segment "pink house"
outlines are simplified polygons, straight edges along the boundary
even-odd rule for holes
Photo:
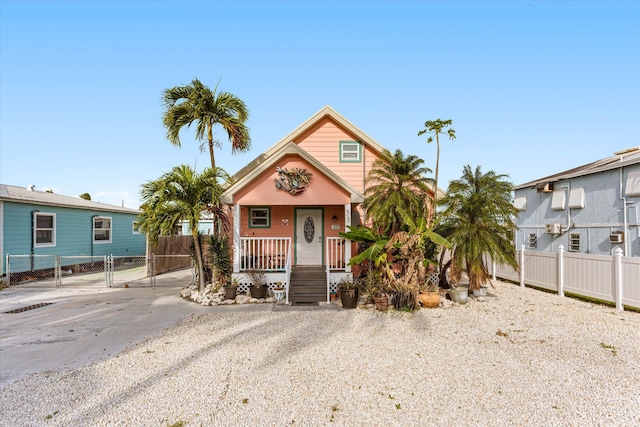
[[[336,292],[338,281],[353,273],[347,264],[356,246],[337,236],[349,226],[360,224],[364,215],[361,205],[364,200],[365,181],[374,161],[380,156],[384,148],[332,108],[327,105],[238,172],[221,199],[231,209],[233,220],[234,276],[239,278],[242,292],[249,284],[246,270],[259,269],[266,272],[270,289],[279,282],[286,286],[286,303],[329,301],[331,292]]]

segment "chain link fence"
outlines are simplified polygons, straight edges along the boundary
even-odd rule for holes
[[[191,256],[187,255],[151,255],[149,259],[144,256],[70,256],[48,255],[6,255],[6,272],[5,283],[12,287],[105,287],[186,286],[195,280],[195,272]]]

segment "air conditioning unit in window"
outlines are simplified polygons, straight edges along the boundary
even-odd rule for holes
[[[551,224],[546,224],[545,227],[546,233],[551,234],[560,234],[561,230],[561,224],[559,223],[553,223]]]
[[[615,232],[611,234],[610,233],[609,239],[611,243],[623,243],[624,241],[624,233],[622,232]]]

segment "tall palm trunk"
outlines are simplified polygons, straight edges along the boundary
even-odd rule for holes
[[[198,270],[199,280],[199,291],[203,293],[205,285],[204,270],[202,252],[201,250],[198,231],[196,228],[192,233],[193,240],[196,254],[196,261]]]
[[[211,163],[212,170],[213,169],[215,169],[215,165],[214,146],[214,142],[212,129],[213,127],[213,123],[209,123],[208,130],[208,144]]]

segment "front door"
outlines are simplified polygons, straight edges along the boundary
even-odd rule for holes
[[[323,229],[322,220],[322,209],[298,209],[296,212],[296,265],[322,265],[322,260],[323,238],[322,233]]]

